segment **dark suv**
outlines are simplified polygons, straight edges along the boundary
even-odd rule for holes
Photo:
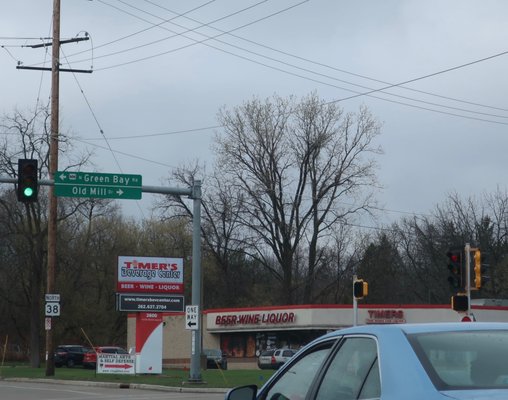
[[[85,346],[77,345],[61,345],[56,348],[54,356],[54,362],[56,367],[60,367],[64,365],[70,368],[76,365],[82,365],[84,354],[91,350]]]
[[[227,370],[227,359],[226,354],[219,349],[203,349],[202,354],[207,356],[207,368],[218,368],[223,370]]]

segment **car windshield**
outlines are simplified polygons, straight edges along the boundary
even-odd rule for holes
[[[508,331],[470,331],[415,334],[407,335],[422,364],[438,390],[508,388]]]

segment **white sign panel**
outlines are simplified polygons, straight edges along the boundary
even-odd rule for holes
[[[185,328],[189,330],[198,330],[199,324],[199,307],[196,305],[189,305],[187,306],[186,307],[186,315]]]
[[[56,302],[47,302],[45,305],[45,316],[47,317],[60,316],[60,303]]]
[[[97,373],[112,374],[135,374],[135,357],[127,354],[115,354],[97,353]]]
[[[60,294],[45,294],[45,301],[48,302],[60,302]]]
[[[117,291],[131,293],[183,293],[184,289],[183,284],[183,258],[140,257],[128,256],[120,256],[118,259],[118,270]]]

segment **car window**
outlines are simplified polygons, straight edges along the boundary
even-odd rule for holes
[[[304,399],[311,386],[312,382],[325,358],[329,352],[336,339],[317,345],[308,351],[292,363],[289,368],[285,369],[283,373],[268,390],[264,395],[260,399],[273,400],[291,399],[289,400]]]
[[[101,352],[104,353],[108,354],[112,354],[116,353],[116,349],[110,348],[103,348]]]
[[[498,388],[508,388],[508,336],[508,331],[483,331],[445,332],[407,335],[423,366],[436,387],[441,390],[463,389]]]
[[[292,357],[294,353],[292,350],[284,350],[283,355],[285,357]]]
[[[316,400],[351,400],[372,398],[376,398],[380,396],[380,389],[379,372],[377,366],[377,345],[374,339],[363,337],[353,337],[344,340],[327,369],[323,377],[318,389]]]

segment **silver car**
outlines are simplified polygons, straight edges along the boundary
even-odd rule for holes
[[[258,367],[261,369],[278,369],[293,356],[295,355],[297,351],[293,349],[283,348],[285,349],[276,349],[266,350],[262,352],[258,358]]]
[[[383,399],[398,400],[488,400],[508,400],[508,323],[438,323],[426,324],[367,325],[336,331],[317,339],[302,349],[284,365],[258,390],[255,384],[233,389],[226,394],[226,400],[284,400],[289,399],[324,400]]]

